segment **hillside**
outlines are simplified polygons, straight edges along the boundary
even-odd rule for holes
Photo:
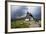
[[[34,20],[30,21],[26,21],[23,19],[19,19],[21,20],[12,21],[11,26],[11,28],[27,28],[36,27],[40,27],[42,25],[40,24],[41,22],[42,21],[36,22]]]

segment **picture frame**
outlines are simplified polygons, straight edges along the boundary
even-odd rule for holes
[[[44,2],[27,2],[27,1],[5,1],[5,33],[24,33],[24,32],[41,32],[41,31],[45,31],[45,3]],[[33,8],[31,8],[32,10],[36,10],[37,9],[37,11],[40,10],[41,13],[39,13],[41,18],[40,21],[41,26],[39,27],[39,25],[37,24],[34,25],[32,28],[28,28],[28,27],[26,27],[26,24],[24,28],[22,27],[21,29],[20,27],[21,25],[19,26],[19,29],[17,25],[16,27],[12,27],[11,23],[12,24],[11,21],[14,21],[15,18],[13,20],[12,17],[11,17],[12,15],[11,14],[13,13],[11,11],[13,11],[14,9],[17,10],[16,7],[20,6],[20,7],[25,7],[25,6],[28,7],[26,10],[30,9],[30,6],[32,7],[32,6],[35,6],[35,8],[33,9]],[[40,8],[39,9],[36,8],[40,6]],[[22,10],[23,8],[21,8]],[[20,14],[22,14],[21,12]],[[34,27],[36,25],[36,27]],[[38,28],[37,25],[38,25]],[[11,7],[13,7],[11,8]],[[30,21],[30,19],[29,20]],[[36,21],[38,21],[36,20]],[[32,23],[33,24],[33,22]],[[12,6],[11,6],[12,5]],[[14,7],[14,8],[13,8]],[[20,8],[19,8],[20,9]],[[25,8],[24,8],[25,9]],[[13,9],[13,10],[12,9]],[[30,11],[29,11],[30,12]],[[34,12],[35,13],[35,12]],[[16,13],[15,13],[16,14]],[[31,14],[32,15],[32,14]],[[41,16],[42,16],[42,17]],[[27,17],[26,17],[27,18]],[[18,18],[17,18],[18,19]],[[12,20],[11,20],[12,19]],[[26,20],[27,21],[27,20]],[[17,21],[18,22],[18,21]],[[18,24],[19,25],[19,24]],[[32,25],[31,25],[32,26]],[[25,28],[26,27],[26,28]],[[34,28],[33,28],[34,27]]]

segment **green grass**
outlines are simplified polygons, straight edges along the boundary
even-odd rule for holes
[[[22,19],[19,20],[15,20],[11,22],[11,28],[28,28],[30,24],[30,23],[23,22],[25,21]]]
[[[41,25],[41,21],[37,22],[35,22],[35,20],[30,21],[26,21],[23,19],[18,19],[20,20],[15,20],[11,21],[11,28],[28,28],[33,27],[40,26]],[[36,25],[37,26],[35,26],[35,25]]]

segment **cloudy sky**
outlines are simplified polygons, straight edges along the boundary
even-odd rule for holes
[[[41,7],[39,6],[11,6],[11,18],[14,19],[18,18],[19,17],[25,17],[27,12],[31,13],[31,14],[35,17],[33,18],[40,19],[41,15]]]

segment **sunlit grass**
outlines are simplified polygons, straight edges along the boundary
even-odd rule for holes
[[[30,23],[26,23],[25,21],[21,19],[21,20],[12,21],[11,26],[13,28],[25,28],[29,27]]]
[[[40,21],[36,23],[35,20],[30,21],[26,21],[23,19],[19,19],[21,20],[13,20],[11,23],[11,28],[28,28],[30,27],[41,26],[38,24],[42,22]]]

